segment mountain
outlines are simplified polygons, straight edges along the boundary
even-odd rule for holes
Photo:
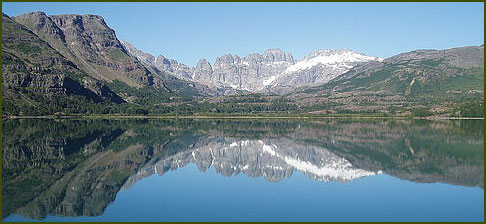
[[[377,57],[369,56],[354,52],[348,49],[343,49],[335,51],[329,49],[325,50],[314,51],[304,58],[286,69],[283,73],[279,74],[270,85],[272,88],[281,90],[288,89],[287,93],[297,87],[306,86],[311,86],[326,83],[342,74],[357,65],[369,62],[378,62],[384,60]]]
[[[358,112],[359,111],[377,111],[388,112],[392,110],[404,111],[417,110],[423,110],[427,113],[437,112],[450,115],[456,106],[466,102],[476,102],[481,108],[484,97],[484,45],[440,50],[419,50],[401,54],[387,58],[382,61],[375,61],[357,65],[349,71],[325,84],[295,91],[287,96],[306,105],[315,104],[319,101],[323,109],[327,109],[331,106],[336,109]]]
[[[375,57],[357,53],[347,49],[335,50],[323,50],[311,52],[308,56],[299,61],[295,61],[292,55],[279,49],[268,49],[263,54],[255,53],[250,54],[242,58],[237,55],[226,54],[221,56],[216,59],[213,65],[204,58],[200,59],[196,67],[191,68],[184,64],[160,55],[156,57],[137,49],[131,44],[125,41],[121,41],[131,54],[147,64],[153,66],[162,71],[172,74],[176,77],[210,86],[221,87],[229,87],[250,92],[288,93],[298,87],[305,86],[312,86],[325,83],[334,78],[346,72],[351,68],[359,64],[372,61],[381,61],[382,59]]]
[[[196,67],[191,68],[186,65],[175,60],[167,58],[162,55],[155,57],[137,49],[131,44],[123,40],[122,43],[132,56],[137,57],[140,61],[144,61],[148,66],[152,66],[159,70],[173,75],[178,78],[199,83],[213,87],[227,89],[235,89],[228,93],[242,93],[236,90],[255,91],[259,91],[269,84],[269,78],[276,75],[284,70],[290,65],[294,63],[293,56],[289,53],[285,53],[278,49],[269,49],[262,55],[257,53],[251,54],[243,58],[243,59],[236,55],[226,54],[216,59],[213,65],[204,58],[200,59]]]
[[[154,81],[154,77],[142,66],[140,62],[129,56],[121,44],[116,37],[115,31],[108,27],[104,20],[101,16],[93,15],[58,15],[48,16],[42,12],[33,12],[14,17],[14,20],[24,25],[62,54],[95,78],[99,80],[118,80],[128,84],[129,86],[138,87],[145,85],[152,85]]]
[[[106,24],[101,16],[91,15],[58,15],[48,16],[42,12],[33,12],[11,18],[3,14],[2,46],[3,56],[2,82],[4,86],[3,97],[3,109],[5,115],[44,115],[58,113],[109,113],[148,113],[147,109],[141,109],[148,105],[164,111],[171,111],[173,107],[196,98],[219,95],[221,90],[178,78],[145,65],[146,61],[142,61],[128,53],[126,49],[117,38],[114,31]]]
[[[463,117],[482,117],[484,113],[484,45],[441,50],[418,50],[383,59],[354,52],[347,49],[314,51],[300,60],[295,60],[291,54],[278,49],[268,49],[263,54],[255,53],[242,57],[230,54],[221,55],[213,63],[201,58],[194,68],[162,55],[155,57],[116,37],[115,31],[109,27],[101,16],[91,15],[57,15],[49,16],[42,12],[33,12],[11,18],[2,14],[2,86],[3,116],[70,114],[163,114],[205,115],[217,113],[239,114],[258,113],[315,115],[342,113],[367,113],[421,117],[433,115]]]
[[[191,79],[194,69],[187,66],[172,59],[168,59],[162,55],[155,57],[148,53],[142,51],[138,49],[130,43],[126,41],[120,40],[125,49],[127,50],[128,54],[136,58],[147,68],[153,73],[163,77],[164,81],[164,87],[172,90],[178,93],[184,93],[184,90],[193,89],[200,95],[208,96],[223,95],[228,95],[236,93],[240,93],[242,92],[231,88],[227,88],[209,85],[203,82],[197,82],[197,80]],[[187,94],[191,96],[191,93]]]
[[[162,71],[170,73],[176,75],[176,77],[187,80],[190,80],[192,76],[192,72],[191,68],[190,68],[184,64],[180,63],[175,60],[166,58],[162,55],[160,55],[155,58],[154,63],[156,68]]]
[[[290,53],[286,53],[279,49],[268,49],[261,55],[257,53],[247,55],[246,57],[242,58],[236,55],[226,54],[220,57],[216,58],[213,68],[213,73],[211,74],[209,79],[204,79],[205,82],[211,82],[216,85],[220,84],[224,85],[228,85],[234,88],[246,90],[251,92],[260,91],[271,82],[272,77],[277,75],[295,62]]]
[[[149,54],[137,49],[136,47],[131,44],[125,41],[121,40],[119,40],[121,44],[122,44],[129,54],[137,58],[142,64],[147,65],[152,65],[155,60],[155,57],[150,54]]]
[[[27,110],[36,110],[33,108],[45,107],[50,105],[42,105],[44,100],[61,101],[74,104],[81,101],[104,102],[120,103],[124,102],[118,95],[109,89],[106,85],[91,77],[81,70],[72,62],[66,58],[37,36],[24,26],[16,22],[3,13],[2,21],[2,97],[4,113],[8,113],[12,111]]]
[[[189,89],[197,95],[205,96],[217,93],[206,87],[193,82],[188,82],[171,77],[145,65],[151,65],[147,62],[154,58],[144,58],[136,53],[143,54],[141,51],[134,53],[134,46],[128,46],[126,42],[122,43],[116,36],[115,31],[110,28],[104,21],[103,17],[96,15],[58,15],[48,16],[42,12],[34,12],[18,16],[13,18],[18,22],[26,26],[64,56],[73,62],[81,69],[92,76],[96,79],[111,82],[117,80],[122,82],[131,87],[141,88],[148,86],[164,91],[180,93]],[[150,55],[145,54],[144,57],[150,57]]]

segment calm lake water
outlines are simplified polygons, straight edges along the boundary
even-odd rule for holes
[[[331,120],[300,121],[296,120],[144,120],[3,120],[2,153],[2,221],[274,221],[484,221],[484,125],[482,120],[427,121],[423,120]]]

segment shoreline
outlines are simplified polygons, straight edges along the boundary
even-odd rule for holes
[[[416,117],[394,116],[325,116],[247,116],[243,115],[231,116],[218,116],[196,115],[185,116],[163,115],[155,115],[151,116],[147,115],[61,115],[63,116],[55,115],[46,115],[44,116],[2,116],[2,120],[15,119],[389,119],[412,120],[484,120],[484,117],[475,117],[471,118],[465,117]]]

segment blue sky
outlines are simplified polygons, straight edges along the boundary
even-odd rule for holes
[[[311,51],[321,49],[335,49],[346,48],[373,56],[387,57],[404,52],[419,49],[444,49],[463,46],[484,44],[484,3],[114,3],[46,3],[30,2],[26,3],[2,2],[2,11],[11,17],[32,11],[44,11],[47,15],[60,14],[95,14],[102,15],[109,26],[116,31],[118,38],[132,43],[138,48],[155,56],[162,54],[194,67],[199,58],[205,58],[212,62],[219,56],[226,53],[236,54],[242,56],[255,52],[263,53],[267,48],[278,48],[292,53],[295,59],[301,59]]]

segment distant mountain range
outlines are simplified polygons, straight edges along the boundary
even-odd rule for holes
[[[236,55],[226,54],[216,59],[213,65],[204,58],[200,59],[196,67],[189,67],[172,59],[168,59],[161,55],[155,57],[136,48],[131,44],[125,41],[121,41],[127,50],[129,54],[135,57],[148,66],[153,66],[162,71],[173,75],[181,79],[196,82],[210,86],[221,87],[223,86],[251,92],[262,92],[266,91],[275,92],[289,92],[298,87],[305,86],[312,86],[325,83],[346,72],[351,68],[359,64],[374,61],[382,61],[383,59],[354,52],[347,49],[343,49],[335,51],[330,49],[314,51],[301,60],[295,61],[291,53],[286,53],[279,49],[268,49],[263,54],[255,53],[250,54],[242,58]]]
[[[332,113],[354,113],[358,112],[409,115],[421,110],[423,115],[459,116],[484,114],[482,104],[484,97],[484,45],[444,50],[419,50],[405,53],[384,59],[354,52],[347,49],[314,51],[300,60],[295,60],[291,54],[278,49],[268,49],[263,54],[253,53],[242,58],[236,55],[226,54],[218,57],[213,64],[201,58],[195,68],[160,55],[155,57],[116,37],[115,31],[108,27],[100,15],[60,15],[48,16],[42,12],[33,12],[11,18],[2,14],[2,95],[4,115],[84,114],[88,113],[135,114],[251,113],[255,112],[327,114]]]

